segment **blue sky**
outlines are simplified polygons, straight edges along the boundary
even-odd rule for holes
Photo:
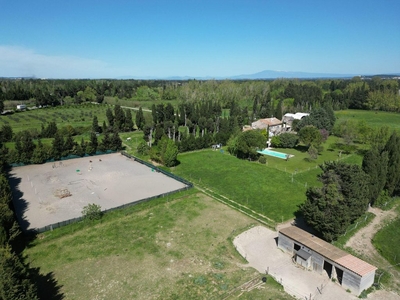
[[[359,74],[400,73],[400,0],[335,0],[315,0],[311,1],[293,0],[187,0],[183,1],[165,0],[117,0],[109,1],[95,0],[38,0],[34,1],[18,0],[8,1],[2,0],[0,12],[0,76],[35,76],[41,78],[113,78],[122,76],[147,77],[192,76],[207,76],[216,77],[255,73],[265,70],[296,71],[326,73]]]

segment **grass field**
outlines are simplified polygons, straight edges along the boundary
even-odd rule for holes
[[[359,120],[365,120],[368,125],[374,128],[377,128],[383,126],[387,126],[396,130],[400,130],[400,114],[396,113],[377,111],[378,112],[373,111],[357,110],[343,110],[341,111],[336,111],[335,116],[337,117],[337,121],[345,120],[349,119],[358,121]]]
[[[388,261],[393,265],[396,265],[396,269],[400,271],[400,210],[400,205],[398,205],[396,210],[398,215],[397,219],[390,223],[385,225],[374,237],[372,241],[375,247],[380,253]]]
[[[295,213],[298,209],[298,205],[305,201],[305,192],[307,187],[318,185],[317,176],[321,171],[319,167],[324,161],[341,160],[352,163],[361,163],[361,157],[355,154],[339,156],[338,150],[329,148],[323,152],[316,161],[308,161],[308,153],[293,149],[278,149],[276,150],[295,155],[287,161],[278,158],[267,156],[267,165],[263,165],[257,162],[250,162],[246,160],[241,160],[225,152],[205,150],[179,154],[178,159],[181,163],[174,168],[173,172],[203,187],[207,187],[213,191],[239,203],[277,222],[281,222],[293,218]],[[332,137],[327,144],[336,142],[336,138]]]
[[[235,288],[253,278],[261,279],[261,275],[253,269],[242,266],[245,262],[235,250],[231,241],[233,237],[254,224],[253,220],[193,190],[177,194],[168,199],[159,199],[105,215],[102,220],[90,224],[81,222],[41,234],[24,252],[29,258],[32,267],[39,267],[42,274],[52,273],[57,280],[66,299],[221,299]],[[281,287],[269,277],[264,289],[245,292],[241,299],[293,299],[282,291]],[[42,282],[38,289],[46,293],[46,285]]]
[[[56,122],[58,129],[68,125],[75,127],[88,127],[90,132],[90,126],[92,125],[93,117],[97,116],[100,127],[106,118],[105,114],[108,106],[104,105],[86,104],[84,105],[75,105],[51,107],[15,113],[10,115],[4,115],[0,116],[0,125],[7,124],[11,126],[14,132],[18,132],[30,128],[28,129],[37,128],[40,132],[41,125],[52,121]]]

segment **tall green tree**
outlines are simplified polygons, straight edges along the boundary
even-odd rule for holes
[[[130,109],[127,109],[125,115],[125,124],[124,131],[127,132],[133,131],[134,123],[133,124],[132,114]]]
[[[114,116],[110,107],[108,107],[106,111],[106,119],[107,117],[109,127],[113,127],[114,125]]]
[[[121,105],[115,105],[114,108],[114,122],[117,127],[119,131],[123,131],[125,124],[125,116],[124,112],[120,106]]]
[[[53,141],[52,142],[52,150],[53,156],[55,160],[59,160],[63,154],[64,150],[64,139],[61,134],[60,134],[57,132],[54,137]]]
[[[366,211],[369,200],[369,191],[368,187],[369,181],[368,175],[357,165],[346,164],[342,162],[328,162],[320,166],[323,172],[318,176],[318,180],[322,183],[322,187],[310,187],[305,194],[307,198],[304,204],[300,205],[300,209],[306,222],[310,225],[327,241],[332,241],[342,234],[346,228]]]
[[[372,206],[374,205],[385,185],[387,178],[388,162],[389,160],[387,151],[380,151],[374,147],[369,150],[364,156],[362,164],[362,168],[369,177],[369,188],[370,196],[369,200]]]
[[[174,142],[170,139],[165,136],[160,140],[159,147],[160,150],[162,163],[167,167],[172,167],[176,165],[177,161],[177,156],[179,152],[178,148]]]
[[[395,130],[387,142],[384,149],[388,154],[388,162],[389,160],[386,179],[385,189],[389,196],[400,195],[400,138]]]
[[[140,107],[138,112],[136,114],[136,126],[137,126],[139,130],[143,130],[143,129],[145,125],[145,120],[143,112],[142,107]]]

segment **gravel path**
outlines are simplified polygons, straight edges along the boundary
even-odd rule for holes
[[[375,214],[375,217],[371,223],[361,229],[349,239],[345,246],[351,248],[358,253],[368,258],[372,261],[376,262],[377,267],[382,266],[389,266],[390,264],[380,255],[371,242],[371,241],[374,236],[386,223],[395,218],[397,214],[394,209],[388,211],[384,211],[378,208],[373,208],[369,208],[369,212]],[[400,299],[399,295],[392,292],[381,290],[374,293],[368,296],[368,299],[385,299],[396,300]],[[398,272],[395,273],[397,274],[393,274],[392,279],[395,285],[400,286],[400,280]]]

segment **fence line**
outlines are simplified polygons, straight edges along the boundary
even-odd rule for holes
[[[193,187],[192,183],[180,177],[159,168],[151,164],[136,157],[132,156],[125,152],[120,153],[125,156],[149,167],[170,177],[185,184],[186,186],[180,189],[161,194],[149,197],[128,203],[115,207],[108,209],[102,211],[102,213],[107,213],[112,211],[121,209],[136,205],[142,203],[159,198],[165,197],[179,192],[187,190]],[[32,229],[27,231],[26,233],[31,234],[41,233],[61,227],[84,220],[84,216],[78,217],[59,222],[55,223],[39,228]]]

